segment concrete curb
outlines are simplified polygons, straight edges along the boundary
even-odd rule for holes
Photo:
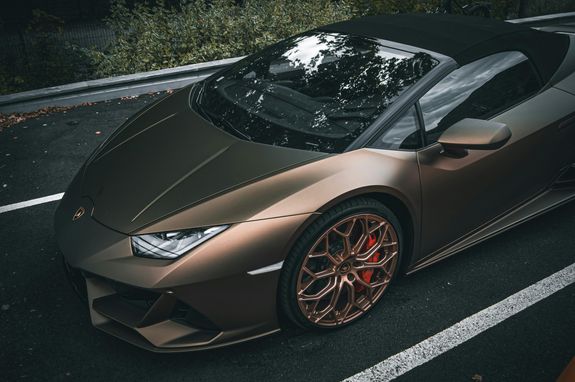
[[[555,21],[553,22],[559,21],[565,19],[565,20],[575,18],[575,12],[568,12],[566,13],[552,14],[519,19],[507,20],[506,21],[511,23],[524,24],[528,26],[536,26],[542,23],[544,24],[550,21]]]
[[[66,106],[79,104],[85,102],[95,102],[128,96],[132,96],[171,89],[175,89],[200,80],[239,60],[244,57],[232,58],[171,68],[114,77],[74,83],[0,96],[0,112],[6,113],[31,111],[50,106]]]

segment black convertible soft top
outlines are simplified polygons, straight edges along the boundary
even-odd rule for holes
[[[385,15],[365,17],[337,23],[321,27],[320,30],[353,34],[367,36],[400,43],[446,55],[454,59],[458,64],[462,65],[494,53],[511,50],[519,50],[530,58],[545,83],[549,81],[563,60],[569,45],[569,36],[539,31],[525,26],[486,18],[453,15],[433,14],[400,14],[398,15]]]

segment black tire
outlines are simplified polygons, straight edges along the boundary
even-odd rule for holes
[[[388,208],[377,200],[364,197],[359,197],[345,201],[325,212],[307,228],[297,241],[285,261],[280,278],[278,290],[278,298],[281,317],[302,328],[315,329],[333,329],[345,326],[364,316],[365,312],[350,322],[343,323],[330,327],[318,325],[310,321],[303,313],[298,304],[297,291],[298,275],[305,259],[312,246],[335,224],[345,218],[359,214],[365,214],[376,215],[386,220],[393,228],[397,236],[397,261],[391,279],[395,278],[400,268],[403,244],[403,236],[400,222],[396,215]],[[374,307],[381,299],[373,303]]]

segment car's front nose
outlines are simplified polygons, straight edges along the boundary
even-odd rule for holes
[[[222,346],[267,334],[278,330],[276,303],[276,288],[279,276],[278,269],[268,272],[251,272],[282,261],[297,230],[311,215],[307,214],[233,224],[226,230],[176,260],[159,260],[133,256],[129,235],[115,231],[97,221],[93,216],[93,205],[89,198],[81,197],[74,182],[61,202],[56,214],[56,235],[70,275],[81,291],[85,286],[92,322],[97,328],[142,347],[156,351],[182,351]]]

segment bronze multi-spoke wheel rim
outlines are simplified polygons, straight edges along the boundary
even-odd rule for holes
[[[315,242],[303,260],[297,281],[297,299],[300,310],[308,320],[318,326],[331,327],[348,323],[360,317],[372,307],[381,297],[394,275],[398,262],[398,236],[393,226],[383,217],[372,214],[357,214],[341,220],[323,233],[321,237]]]

